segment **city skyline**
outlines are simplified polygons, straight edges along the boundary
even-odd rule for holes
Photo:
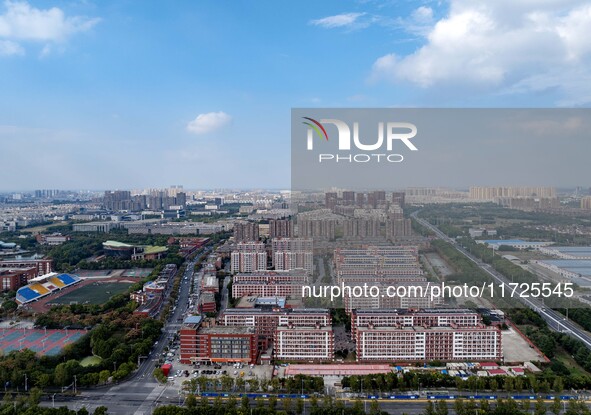
[[[4,95],[0,105],[0,162],[11,180],[1,182],[1,190],[48,188],[92,188],[96,189],[158,187],[181,181],[188,187],[289,188],[290,108],[298,107],[588,107],[591,97],[590,51],[584,32],[591,22],[591,6],[580,0],[532,5],[529,1],[474,4],[461,0],[443,2],[421,1],[324,2],[311,8],[289,3],[278,9],[265,2],[237,3],[232,11],[214,2],[186,5],[181,9],[168,4],[137,5],[114,2],[41,2],[9,1],[0,4],[0,86]],[[584,142],[571,144],[569,160],[560,160],[564,169],[552,168],[555,182],[525,182],[519,184],[577,185],[570,176],[575,165],[584,169]],[[463,186],[492,184],[484,181],[465,183],[466,177],[451,177],[441,173],[436,176],[409,178],[407,186]],[[466,160],[476,156],[473,150],[455,156]],[[536,150],[552,154],[552,141]],[[519,158],[508,158],[504,164],[519,163]]]

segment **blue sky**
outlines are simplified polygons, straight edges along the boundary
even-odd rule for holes
[[[86,1],[5,1],[0,6],[0,163],[4,171],[0,190],[47,188],[88,188],[92,189],[158,187],[178,183],[190,188],[235,187],[289,188],[290,158],[290,108],[295,107],[555,107],[586,107],[591,100],[590,51],[591,5],[577,0],[512,1],[504,0],[476,5],[469,0],[433,1],[324,1],[320,2],[232,1],[167,2],[145,1]]]

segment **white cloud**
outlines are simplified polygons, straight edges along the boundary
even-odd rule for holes
[[[510,93],[558,88],[568,102],[577,102],[569,94],[591,95],[591,86],[586,86],[582,92],[579,87],[581,76],[587,79],[591,76],[591,44],[587,39],[591,25],[591,4],[581,0],[497,0],[490,2],[475,2],[468,0],[452,0],[447,16],[431,23],[424,35],[424,45],[408,55],[387,54],[377,59],[373,65],[371,79],[395,82],[408,81],[425,88],[443,84],[468,84],[493,88],[502,93]],[[422,6],[413,12],[410,21],[426,22],[433,18],[432,10]],[[573,79],[573,72],[577,72],[579,76]]]
[[[427,22],[431,22],[433,18],[433,11],[430,7],[422,6],[413,11],[412,16],[415,21],[424,23]]]
[[[23,48],[17,43],[7,40],[0,40],[0,56],[19,55],[24,55],[25,52]]]
[[[231,121],[231,116],[221,111],[219,112],[214,112],[199,114],[194,120],[190,121],[187,125],[187,131],[198,135],[202,134],[206,134],[222,127],[227,124]]]
[[[56,7],[41,9],[33,7],[25,1],[12,1],[8,0],[4,2],[5,11],[0,15],[0,42],[10,42],[20,47],[21,52],[25,51],[17,42],[27,41],[44,43],[44,53],[48,52],[48,43],[64,42],[74,34],[87,31],[97,24],[101,19],[81,16],[66,16],[63,10]]]
[[[311,20],[310,24],[326,28],[330,28],[349,27],[354,25],[359,18],[365,15],[365,13],[344,13],[338,15],[330,16],[323,18],[315,20]]]

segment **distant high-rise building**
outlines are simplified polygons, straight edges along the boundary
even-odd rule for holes
[[[231,254],[231,271],[236,272],[247,273],[266,270],[267,266],[267,255],[264,243],[260,242],[241,242],[236,245],[235,249]]]
[[[346,205],[354,205],[355,203],[355,192],[353,191],[343,191],[342,196],[343,204]]]
[[[385,202],[386,198],[385,191],[374,191],[367,194],[367,203],[371,206],[369,207],[376,208],[380,203],[381,202]]]
[[[405,193],[403,192],[393,192],[392,194],[392,198],[391,200],[393,204],[396,204],[400,206],[400,207],[404,207],[405,201]]]
[[[186,207],[186,193],[182,192],[178,192],[175,197],[175,205],[178,206]]]
[[[343,222],[343,237],[358,237],[363,238],[370,237],[372,238],[380,236],[380,224],[379,220],[371,219],[348,219]]]
[[[334,239],[336,234],[337,221],[333,219],[300,219],[298,222],[298,236],[305,238]]]
[[[166,196],[172,198],[176,197],[178,193],[183,191],[183,186],[181,185],[173,185],[166,189]]]
[[[495,187],[488,187],[476,186],[470,188],[470,199],[477,200],[494,200],[500,198],[556,198],[556,190],[552,187],[500,187],[502,186]]]
[[[313,240],[301,238],[274,238],[271,243],[272,263],[276,270],[281,270],[306,269],[310,275],[313,271]]]
[[[411,236],[412,234],[411,219],[396,219],[394,220],[388,220],[386,223],[386,231],[387,237],[391,238]]]
[[[42,190],[35,190],[34,194],[36,198],[49,198],[56,197],[59,195],[60,191],[56,189],[44,189]]]
[[[325,194],[325,207],[329,209],[333,209],[336,205],[338,200],[338,196],[336,192],[328,192],[326,193]]]
[[[130,191],[125,191],[117,190],[115,191],[105,191],[103,199],[103,203],[106,209],[111,210],[117,211],[124,210],[130,210],[132,206],[132,200]]]
[[[359,207],[363,207],[365,204],[365,194],[360,192],[356,194],[356,205]]]
[[[581,199],[581,209],[590,210],[591,210],[591,196],[586,196]]]
[[[293,222],[288,219],[278,219],[274,220],[269,220],[269,236],[272,238],[278,238],[282,237],[285,238],[289,238],[293,236]]]
[[[234,238],[236,242],[249,241],[259,241],[259,227],[258,223],[254,222],[236,222],[234,225]]]

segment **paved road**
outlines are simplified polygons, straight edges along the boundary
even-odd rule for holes
[[[538,313],[547,323],[550,328],[556,331],[564,333],[579,340],[584,343],[587,348],[591,349],[591,336],[579,326],[568,320],[561,314],[549,308],[546,308],[542,302],[534,298],[521,297],[521,290],[517,289],[515,292],[515,298],[523,304]],[[429,229],[437,235],[437,237],[449,243],[457,250],[473,262],[494,279],[498,283],[510,284],[509,280],[499,273],[489,264],[484,263],[460,246],[455,239],[450,238],[433,225],[427,221],[417,217],[417,211],[410,215],[421,224]]]
[[[187,309],[190,292],[190,285],[193,281],[194,267],[197,260],[192,260],[187,263],[186,269],[182,277],[178,298],[176,302],[172,304],[175,308],[164,327],[162,335],[148,357],[140,366],[134,375],[126,381],[110,387],[93,389],[81,392],[79,396],[68,399],[67,404],[70,409],[80,409],[83,405],[91,412],[97,407],[103,405],[108,407],[110,415],[146,415],[151,414],[155,406],[160,404],[179,403],[179,396],[177,390],[170,388],[169,384],[163,385],[157,382],[152,375],[156,364],[170,338],[178,332]],[[51,406],[53,402],[44,402],[44,406]],[[56,406],[63,406],[63,402],[56,402]],[[196,293],[199,289],[199,284],[195,284]],[[196,255],[202,255],[203,250]]]

